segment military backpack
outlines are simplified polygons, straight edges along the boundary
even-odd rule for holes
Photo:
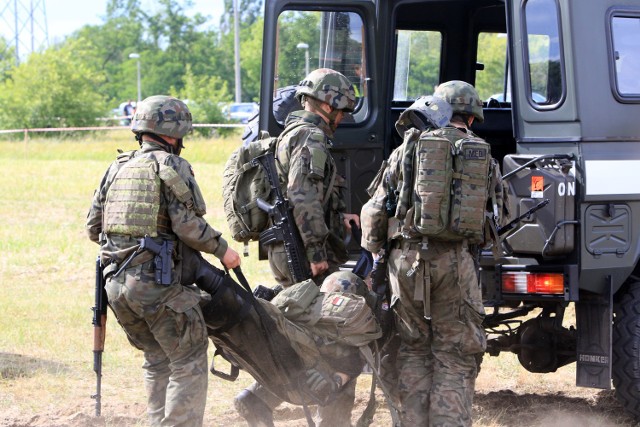
[[[456,241],[467,239],[473,243],[483,242],[485,214],[488,199],[492,164],[489,144],[472,134],[461,138],[455,138],[459,131],[452,126],[421,133],[409,130],[405,135],[405,144],[414,145],[413,149],[405,148],[405,157],[403,161],[404,188],[400,188],[400,202],[397,210],[403,215],[413,210],[413,224],[416,230],[423,235],[443,240]]]
[[[262,167],[253,159],[269,152],[275,152],[276,142],[286,133],[300,126],[291,126],[278,137],[271,136],[265,131],[260,132],[260,136],[257,140],[246,142],[234,151],[225,165],[222,178],[224,209],[228,225],[233,239],[239,242],[259,241],[260,233],[267,228],[269,220],[268,214],[257,206],[257,198],[269,201],[271,190],[271,186]]]

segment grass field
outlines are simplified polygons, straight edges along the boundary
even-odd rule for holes
[[[92,307],[94,295],[94,262],[98,247],[87,239],[84,224],[92,195],[109,163],[115,158],[117,148],[128,150],[138,147],[128,131],[96,134],[83,139],[67,141],[48,140],[0,141],[0,169],[2,173],[0,213],[0,426],[23,426],[60,427],[145,425],[145,394],[142,382],[142,354],[131,347],[113,317],[109,317],[104,363],[102,419],[94,419],[94,402],[89,396],[94,393]],[[606,426],[634,424],[622,412],[610,392],[574,388],[574,370],[570,365],[551,375],[534,375],[522,369],[513,355],[486,358],[478,383],[474,416],[475,426],[568,425]],[[208,140],[187,140],[183,156],[191,162],[207,203],[207,221],[228,236],[222,209],[221,176],[224,163],[239,141],[238,135],[226,139]],[[230,383],[211,376],[206,414],[207,426],[243,425],[233,409],[232,397],[252,380],[244,372],[238,381]],[[257,261],[257,247],[252,245],[249,258],[243,258],[243,270],[252,284],[271,285],[268,264]],[[276,414],[277,426],[306,426],[301,409],[285,404]],[[370,377],[362,375],[358,385],[356,417],[365,405]],[[382,404],[377,411],[374,425],[390,425],[388,413]]]
[[[94,272],[93,267],[98,247],[87,239],[84,224],[92,195],[109,163],[114,160],[118,149],[129,150],[138,147],[128,131],[108,133],[74,141],[39,140],[0,142],[0,168],[5,176],[0,207],[0,407],[5,416],[45,413],[52,410],[76,412],[79,404],[91,415],[93,402],[89,397],[93,392],[95,374],[92,370],[92,316]],[[109,320],[104,365],[103,393],[104,413],[109,418],[109,404],[128,402],[137,412],[144,411],[145,394],[142,386],[141,353],[133,349],[111,315]],[[190,140],[183,155],[191,161],[207,202],[208,210],[207,218],[213,226],[228,235],[221,202],[221,174],[224,163],[237,143],[238,137],[219,140]],[[252,257],[243,260],[243,269],[251,283],[258,283],[269,271],[265,263],[251,262]],[[211,398],[209,408],[216,409],[215,399]],[[247,377],[240,381],[245,385],[251,380]],[[240,391],[240,385],[234,383],[234,391]],[[212,391],[223,388],[212,384]],[[257,254],[257,248],[251,248],[253,255]]]

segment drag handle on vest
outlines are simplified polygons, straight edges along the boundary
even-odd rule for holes
[[[535,212],[541,209],[549,203],[550,199],[545,199],[539,203],[531,208],[521,215],[516,218],[505,225],[497,229],[498,236],[501,236],[513,229],[517,227],[522,220],[527,219]]]
[[[102,355],[104,348],[106,333],[107,307],[107,297],[105,287],[105,281],[103,275],[103,266],[101,265],[100,256],[98,256],[96,262],[95,293],[95,304],[92,308],[93,314],[94,338],[93,350],[94,358],[94,364],[93,369],[96,374],[96,393],[90,397],[96,400],[95,409],[95,413],[96,417],[101,416],[101,388],[102,366]]]

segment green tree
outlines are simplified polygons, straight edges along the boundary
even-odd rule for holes
[[[421,96],[432,94],[439,81],[441,46],[441,33],[434,31],[415,31],[410,34],[409,54],[410,62],[409,66],[410,72],[408,77],[407,94],[407,99],[415,99]]]
[[[262,18],[263,14],[264,2],[263,0],[237,0],[240,24],[241,27],[247,27],[252,25]],[[233,4],[234,0],[224,0],[224,11],[220,20],[220,25],[224,32],[232,32],[234,15]]]
[[[298,84],[305,75],[305,53],[296,47],[302,40],[309,45],[310,70],[329,65],[321,63],[324,58],[320,58],[320,20],[323,15],[319,12],[292,12],[284,12],[279,18],[278,63],[278,88]]]
[[[504,93],[506,65],[507,39],[505,33],[480,33],[478,40],[478,47],[477,62],[484,64],[484,69],[476,73],[475,87],[481,99],[486,99],[495,93]],[[511,88],[507,88],[508,93]]]
[[[96,118],[106,115],[104,96],[99,93],[99,87],[104,80],[103,74],[95,68],[89,60],[93,46],[88,40],[78,39],[57,48],[51,48],[42,53],[33,53],[28,60],[13,69],[9,78],[0,83],[0,121],[4,128],[31,128],[97,125]]]
[[[0,82],[4,81],[8,76],[10,71],[15,64],[15,49],[7,43],[7,41],[0,35]]]
[[[183,85],[181,89],[171,88],[170,93],[177,97],[186,101],[192,114],[194,123],[223,123],[225,120],[220,107],[222,103],[231,102],[231,96],[228,90],[227,83],[222,79],[216,76],[195,76],[188,64],[183,79]],[[212,133],[210,128],[196,128],[195,130],[198,134],[205,135],[209,135]]]

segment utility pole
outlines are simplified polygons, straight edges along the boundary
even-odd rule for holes
[[[45,0],[0,0],[0,22],[7,24],[13,43],[15,60],[16,66],[30,54],[48,46],[48,29],[45,4]]]
[[[235,61],[235,102],[241,102],[241,80],[240,57],[239,27],[239,17],[238,0],[233,0],[234,16],[234,39]]]

